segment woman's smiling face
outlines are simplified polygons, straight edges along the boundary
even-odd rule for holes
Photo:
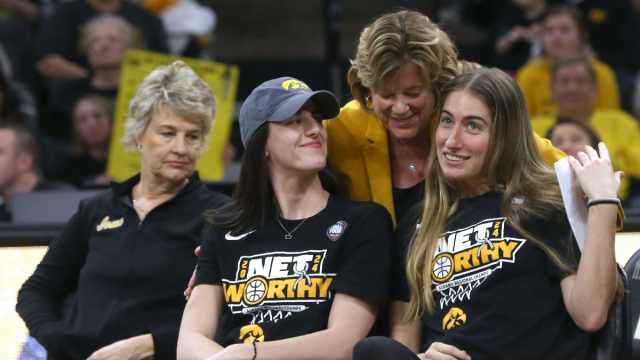
[[[434,111],[435,105],[435,98],[429,86],[424,82],[420,68],[416,64],[409,62],[398,68],[392,76],[382,85],[371,89],[371,99],[374,112],[384,125],[391,138],[405,141],[414,139],[424,133],[426,126]]]

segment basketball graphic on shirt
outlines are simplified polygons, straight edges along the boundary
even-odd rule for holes
[[[441,282],[445,281],[450,278],[453,273],[453,264],[454,264],[452,255],[449,253],[441,253],[436,256],[433,261],[432,270],[432,276],[434,281]]]
[[[264,331],[260,326],[255,324],[247,325],[240,328],[239,340],[243,341],[244,343],[263,342],[264,340]]]
[[[452,307],[443,318],[442,322],[442,326],[443,330],[450,330],[458,327],[464,325],[467,321],[467,316],[465,312],[460,308],[456,307]]]
[[[268,284],[265,278],[261,277],[255,277],[247,281],[245,290],[244,295],[244,300],[246,304],[250,305],[254,305],[260,303],[266,295]]]

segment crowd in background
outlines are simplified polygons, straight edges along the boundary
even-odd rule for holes
[[[0,195],[3,199],[4,219],[11,219],[5,208],[13,192],[45,189],[37,184],[53,183],[66,188],[94,188],[106,185],[111,180],[106,174],[114,103],[118,92],[122,62],[127,50],[137,48],[192,57],[206,58],[217,19],[212,9],[193,0],[149,0],[135,3],[125,0],[1,0],[0,8],[0,135],[7,138],[0,146]],[[550,137],[561,150],[572,154],[571,145],[585,146],[590,133],[605,141],[612,150],[617,169],[625,171],[626,179],[621,193],[628,207],[640,207],[640,192],[635,178],[640,177],[640,132],[637,119],[640,115],[640,49],[634,36],[640,29],[640,0],[607,1],[603,0],[496,0],[492,1],[456,0],[432,3],[427,11],[451,36],[458,47],[462,58],[501,68],[514,76],[525,94],[534,130],[540,135]],[[236,143],[237,151],[229,150],[226,154],[241,154],[241,145]],[[562,133],[573,122],[578,130]],[[38,181],[24,175],[34,171]]]

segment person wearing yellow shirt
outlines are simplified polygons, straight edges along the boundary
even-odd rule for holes
[[[598,90],[596,86],[596,74],[589,60],[584,57],[577,57],[561,61],[556,64],[553,71],[550,91],[554,100],[558,105],[557,116],[540,116],[532,118],[532,127],[539,136],[547,136],[548,132],[555,124],[558,118],[565,117],[588,124],[608,146],[616,170],[621,170],[625,173],[620,190],[620,198],[626,198],[628,192],[630,177],[640,177],[640,127],[632,116],[623,111],[615,109],[597,109],[595,106]]]
[[[593,105],[599,109],[611,108],[620,109],[620,99],[617,81],[613,71],[608,65],[594,58],[590,52],[584,21],[581,14],[577,8],[567,5],[556,5],[549,10],[543,23],[543,39],[544,55],[533,60],[519,70],[516,76],[516,80],[524,94],[530,116],[551,115],[557,113],[557,105],[553,100],[550,92],[551,74],[554,63],[563,59],[579,56],[588,56],[595,73],[595,84],[598,91]]]

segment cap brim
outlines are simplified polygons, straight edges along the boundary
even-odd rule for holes
[[[275,112],[268,119],[269,122],[280,122],[285,121],[297,113],[309,100],[313,100],[317,107],[317,111],[322,115],[322,119],[330,119],[335,117],[339,114],[340,108],[337,100],[331,92],[324,90],[317,91],[302,93],[292,97],[278,106]]]

